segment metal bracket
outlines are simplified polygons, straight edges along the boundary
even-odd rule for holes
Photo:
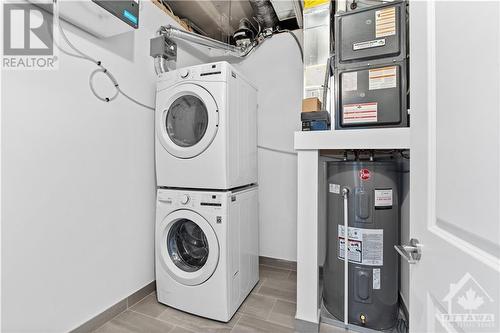
[[[410,245],[395,245],[394,247],[397,252],[410,264],[414,264],[418,262],[421,258],[422,254],[421,247],[422,247],[417,239],[411,239],[410,241]]]

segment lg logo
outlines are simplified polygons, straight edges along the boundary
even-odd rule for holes
[[[48,56],[53,54],[53,26],[52,22],[53,4],[46,4],[35,6],[31,4],[4,4],[4,56],[25,56],[29,55],[42,56]]]

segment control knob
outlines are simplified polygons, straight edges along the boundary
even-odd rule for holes
[[[184,68],[185,69],[181,69],[180,72],[180,77],[183,78],[187,78],[189,74],[189,70]]]
[[[190,201],[190,197],[186,194],[183,194],[180,199],[180,203],[184,205],[185,205]]]

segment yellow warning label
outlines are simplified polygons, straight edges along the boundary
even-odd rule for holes
[[[304,9],[312,8],[317,6],[322,5],[329,2],[331,0],[304,0]]]
[[[375,27],[376,31],[375,32],[376,38],[384,37],[394,35],[396,34],[397,25],[396,24],[396,7],[390,7],[385,9],[379,10],[375,12],[375,18],[376,22]]]

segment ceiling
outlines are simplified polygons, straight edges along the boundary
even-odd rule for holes
[[[163,0],[172,10],[176,16],[190,21],[198,28],[208,36],[218,40],[229,42],[229,37],[238,29],[239,21],[243,18],[251,19],[254,15],[252,7],[249,0]],[[280,27],[288,29],[297,29],[301,24],[302,13],[300,8],[300,20],[296,20],[295,9],[301,4],[301,0],[269,0],[272,5],[280,20]]]
[[[232,35],[238,27],[240,19],[244,17],[250,18],[254,15],[249,0],[204,0],[200,1],[188,0],[168,0],[167,3],[171,8],[175,14],[181,18],[187,18],[202,30],[210,37],[220,40],[226,40],[228,36]]]

